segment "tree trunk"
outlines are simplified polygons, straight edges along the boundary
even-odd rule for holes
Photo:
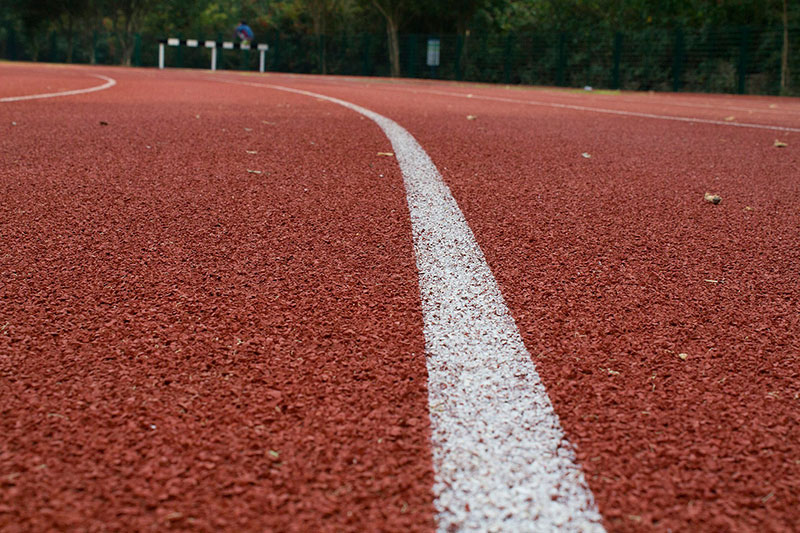
[[[73,18],[71,14],[67,12],[67,55],[66,59],[67,63],[72,63],[73,59],[74,42],[73,25]]]
[[[378,11],[382,14],[386,21],[387,39],[388,43],[391,74],[392,77],[400,77],[400,72],[399,43],[398,30],[402,3],[394,4],[390,2],[383,4],[378,0],[372,0],[372,3]]]
[[[400,77],[400,72],[399,43],[397,22],[391,17],[387,17],[387,32],[389,51],[391,74],[392,77]]]
[[[321,27],[320,35],[319,35],[321,46],[320,45],[321,62],[321,66],[322,74],[324,75],[328,73],[327,60],[327,37],[326,39],[327,27],[326,15],[324,12]]]
[[[460,56],[458,59],[462,69],[465,69],[468,59],[468,42],[470,34],[468,27],[468,21],[463,17],[459,17],[457,24],[457,33],[462,37],[462,44]]]
[[[780,84],[781,94],[787,94],[789,91],[790,80],[789,75],[789,43],[788,20],[788,0],[783,0],[783,12],[782,16],[783,22],[783,42],[781,60],[781,80]]]

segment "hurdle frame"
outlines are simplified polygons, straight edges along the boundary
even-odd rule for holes
[[[213,40],[203,40],[203,47],[211,49],[211,60],[210,71],[217,71],[218,55],[218,48],[231,50],[233,49],[250,50],[254,44],[259,52],[259,72],[264,74],[266,67],[266,53],[270,47],[265,43],[235,43],[231,41],[218,42]],[[162,71],[165,67],[165,58],[166,46],[186,46],[192,48],[200,47],[201,41],[197,39],[190,39],[168,38],[159,40],[158,63],[158,68]]]

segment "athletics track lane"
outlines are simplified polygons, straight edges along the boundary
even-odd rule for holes
[[[611,530],[658,530],[691,528],[789,531],[796,518],[796,498],[787,487],[796,486],[796,420],[790,399],[796,388],[797,323],[784,309],[797,303],[796,281],[785,270],[797,262],[790,243],[797,189],[786,177],[797,164],[792,151],[771,148],[770,132],[729,134],[727,129],[702,125],[701,132],[676,134],[677,125],[658,129],[648,119],[570,118],[570,111],[521,112],[519,106],[503,103],[457,105],[446,97],[402,98],[348,89],[338,95],[386,114],[407,127],[431,153],[472,225],[508,300],[569,435],[576,445],[591,485]],[[694,205],[708,169],[723,170],[723,208],[738,191],[756,210],[749,214],[766,213],[755,225],[743,227],[734,217],[739,210],[727,211],[724,220],[709,219],[701,201]],[[701,346],[717,326],[715,341],[721,348],[742,347],[741,362],[724,352],[721,362],[703,358],[687,378],[684,367],[696,362],[692,352],[682,365],[650,347],[646,341],[659,340],[667,355],[679,340]],[[744,272],[738,282],[726,277],[723,285],[737,290],[734,295],[714,295],[702,284],[694,297],[685,295],[685,286],[714,269]],[[722,319],[734,315],[755,338],[732,328],[708,309],[708,300],[722,309]],[[315,79],[302,88],[328,93],[326,80]],[[701,272],[691,254],[699,253],[711,261]],[[297,79],[269,77],[269,81],[298,85]],[[602,295],[603,316],[591,296]],[[681,193],[689,189],[696,197],[686,201]],[[705,322],[696,336],[691,324]],[[576,357],[571,365],[563,365],[565,355]],[[582,150],[592,153],[591,160],[579,157]],[[760,263],[746,268],[755,256]],[[648,399],[643,391],[659,392]],[[738,442],[730,432],[740,430]],[[690,219],[682,222],[675,211]]]
[[[94,77],[91,70],[77,69],[56,65],[38,65],[7,63],[2,63],[0,67],[4,73],[0,79],[0,99],[34,94],[51,93],[84,89],[102,85],[102,81]]]
[[[49,529],[251,531],[431,530],[433,517],[424,351],[418,289],[404,187],[394,160],[376,155],[391,149],[378,127],[349,111],[305,97],[246,89],[219,91],[219,86],[150,71],[101,69],[119,82],[113,89],[87,95],[10,104],[0,109],[1,126],[0,267],[0,397],[0,530],[40,531]]]
[[[328,77],[315,81],[316,86],[362,87],[385,91],[399,91],[405,94],[446,96],[473,99],[485,102],[507,102],[527,105],[570,109],[587,107],[609,114],[637,113],[667,117],[677,121],[688,119],[717,122],[739,127],[754,124],[800,129],[800,102],[795,98],[779,98],[760,96],[740,96],[709,94],[673,93],[628,93],[581,91],[570,89],[538,88],[515,86],[496,86],[472,83],[444,83],[421,80],[404,81],[401,85],[386,79],[372,79],[365,81],[353,78]]]
[[[789,148],[775,148],[773,131],[605,115],[581,111],[425,94],[416,84],[383,84],[269,77],[270,83],[285,83],[351,100],[402,122],[431,155],[454,194],[488,259],[581,463],[610,531],[792,531],[800,519],[800,501],[794,488],[800,485],[800,324],[796,310],[800,301],[798,235],[800,188],[797,179],[799,134],[781,133]],[[620,108],[648,113],[648,106],[622,96]],[[469,89],[477,95],[506,96],[509,91],[484,86]],[[719,192],[724,200],[717,207],[702,201],[705,191]],[[788,115],[781,124],[797,128],[799,119]],[[780,106],[797,104],[793,99],[773,99]]]

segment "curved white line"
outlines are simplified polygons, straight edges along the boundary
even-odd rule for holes
[[[8,97],[4,97],[0,98],[0,102],[10,102],[46,98],[82,94],[104,90],[114,86],[117,82],[112,78],[103,75],[95,74],[91,74],[91,76],[107,81],[104,84],[86,89],[82,89],[58,92],[56,93],[47,93],[31,95]]]
[[[790,132],[800,132],[800,128],[760,124],[756,123],[732,122],[698,118],[627,111],[550,102],[545,102],[534,100],[525,100],[484,95],[453,93],[455,92],[422,89],[416,91],[438,95],[511,103],[591,112],[615,115],[693,123],[709,124],[732,127],[760,129]]]
[[[436,479],[434,489],[439,532],[464,531],[562,532],[603,533],[602,520],[572,449],[566,439],[557,416],[494,277],[465,218],[433,162],[409,132],[390,119],[352,103],[316,93],[275,85],[228,81],[234,83],[289,92],[326,100],[356,111],[377,123],[391,142],[405,182],[419,278],[427,357],[429,408],[432,430],[432,449]]]

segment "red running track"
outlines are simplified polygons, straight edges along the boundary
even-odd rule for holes
[[[415,264],[403,184],[388,142],[375,125],[336,105],[271,89],[217,83],[214,78],[289,86],[342,98],[388,116],[408,129],[427,150],[451,189],[488,260],[582,466],[609,531],[793,531],[800,520],[800,336],[798,132],[617,115],[560,105],[800,129],[800,101],[787,99],[686,95],[598,94],[454,84],[222,73],[75,68],[64,72],[111,75],[119,85],[95,94],[0,104],[0,239],[7,245],[0,259],[0,529],[283,530],[433,530],[434,523],[424,347]],[[35,91],[42,66],[3,65],[4,77]],[[702,201],[706,190],[723,196],[717,206]]]

